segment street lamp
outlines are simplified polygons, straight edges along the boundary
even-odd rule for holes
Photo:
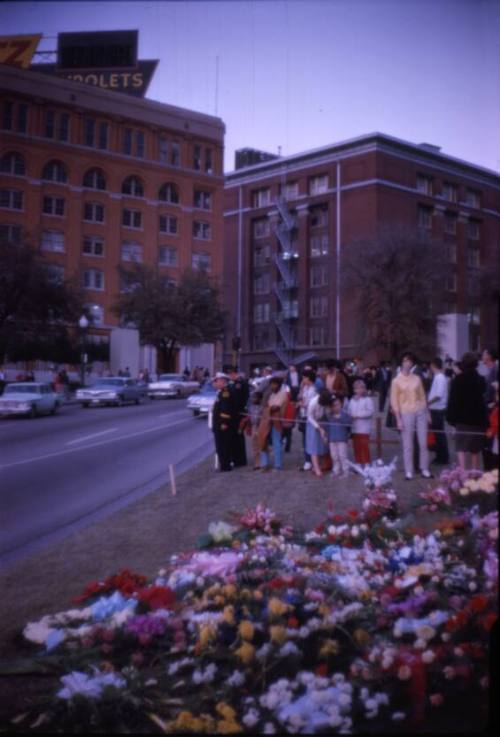
[[[79,320],[78,324],[80,329],[81,347],[81,383],[82,387],[85,386],[85,366],[86,360],[85,347],[85,343],[86,331],[89,325],[89,321],[85,315],[82,315]]]

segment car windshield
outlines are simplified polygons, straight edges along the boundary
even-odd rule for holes
[[[104,378],[96,381],[90,388],[108,387],[110,386],[115,387],[123,385],[123,380],[119,378]]]
[[[4,395],[11,393],[40,393],[41,389],[40,385],[36,384],[18,383],[20,384],[11,384],[5,387],[4,391]]]
[[[182,379],[181,375],[175,374],[163,374],[159,376],[159,381],[177,381],[182,380]]]

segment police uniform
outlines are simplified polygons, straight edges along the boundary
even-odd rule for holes
[[[221,471],[231,471],[231,439],[233,434],[234,418],[233,398],[228,385],[219,390],[213,408],[213,429],[216,451],[219,461]]]
[[[249,394],[249,386],[247,381],[239,377],[229,383],[229,388],[233,399],[234,411],[231,438],[231,460],[235,466],[243,466],[247,464],[245,435],[240,429],[240,424],[246,415],[247,411],[247,405]]]

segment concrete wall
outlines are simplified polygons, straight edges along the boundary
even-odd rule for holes
[[[469,328],[467,315],[454,313],[439,315],[437,329],[437,336],[440,355],[444,358],[446,354],[455,360],[459,360],[466,351],[470,350],[469,341]]]
[[[111,331],[110,340],[110,368],[113,375],[116,375],[120,369],[124,371],[127,366],[134,378],[143,367],[139,365],[140,351],[138,331],[133,329],[116,328]]]

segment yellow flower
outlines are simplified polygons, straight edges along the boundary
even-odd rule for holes
[[[290,607],[279,599],[274,597],[269,600],[268,609],[270,617],[278,617],[283,615],[288,612]]]
[[[363,647],[367,645],[371,640],[370,636],[367,631],[361,628],[359,628],[354,631],[353,635],[355,640],[359,646]]]
[[[224,596],[218,595],[214,597],[214,605],[219,606],[223,606],[225,603],[225,598],[223,597]]]
[[[240,592],[240,599],[246,601],[250,600],[252,595],[251,591],[247,588],[243,588]]]
[[[230,721],[234,721],[236,717],[236,712],[234,709],[224,702],[219,702],[216,706],[216,711],[225,719]]]
[[[255,649],[250,643],[244,642],[235,652],[236,656],[241,660],[243,664],[247,665],[252,661],[254,657]]]
[[[281,646],[285,641],[287,637],[286,633],[286,629],[281,625],[276,625],[269,628],[271,639],[271,641]]]
[[[237,590],[234,584],[228,584],[223,587],[222,592],[226,597],[231,598],[235,598],[237,591]]]
[[[201,647],[204,648],[208,645],[210,641],[214,639],[216,635],[216,627],[212,624],[206,624],[201,627],[199,637],[199,642]]]
[[[222,734],[229,734],[240,733],[244,730],[237,722],[233,721],[226,720],[222,720],[217,723],[217,733]]]
[[[224,607],[223,614],[223,621],[227,623],[228,624],[233,625],[234,623],[234,607],[231,605],[227,605],[229,606]]]
[[[263,595],[262,591],[258,590],[256,590],[253,592],[253,596],[257,601],[261,601],[263,599]]]
[[[178,715],[174,723],[177,728],[182,729],[190,729],[194,718],[193,714],[189,711],[181,711]]]
[[[239,626],[239,634],[242,639],[247,640],[252,640],[254,635],[254,628],[251,622],[247,620],[243,620]]]
[[[320,657],[325,658],[332,655],[337,655],[340,649],[339,644],[337,640],[328,639],[324,641],[319,653]]]

